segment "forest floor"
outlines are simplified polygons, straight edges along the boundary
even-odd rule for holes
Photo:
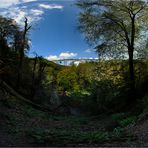
[[[148,123],[144,122],[135,128],[134,129],[130,128],[130,133],[135,133],[135,135],[130,134],[127,132],[123,132],[121,128],[116,128],[116,124],[113,120],[110,115],[104,115],[89,117],[64,116],[54,115],[37,110],[26,104],[18,100],[14,97],[9,95],[5,96],[0,96],[0,146],[6,147],[11,146],[19,147],[26,146],[65,146],[69,147],[78,146],[78,147],[83,146],[126,146],[148,146],[146,143],[148,132],[144,132],[148,130]],[[145,143],[142,142],[145,140]],[[140,138],[143,137],[143,139]]]

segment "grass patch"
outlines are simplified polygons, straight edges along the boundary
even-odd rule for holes
[[[137,119],[137,117],[133,115],[131,115],[128,113],[120,113],[112,115],[112,119],[116,122],[117,122],[117,123],[119,127],[123,127],[123,128],[128,126],[133,125],[136,123]]]
[[[109,139],[109,133],[104,131],[100,132],[95,132],[97,131],[91,132],[86,132],[72,131],[52,129],[52,130],[37,129],[33,129],[35,130],[29,131],[28,135],[32,138],[33,142],[42,146],[59,146],[64,146],[68,144],[85,143],[85,144],[87,143],[91,144],[92,143],[101,143]]]
[[[43,119],[48,119],[48,116],[50,116],[46,113],[35,109],[27,105],[26,105],[24,109],[25,113],[23,114],[28,117],[39,117]]]
[[[60,116],[50,115],[49,120],[59,121],[68,122],[70,124],[81,125],[90,123],[89,122],[89,118],[85,117],[81,117],[69,116]]]
[[[11,99],[9,95],[8,95],[3,99],[2,98],[1,102],[2,107],[4,105],[6,107],[10,108],[14,108],[17,102],[16,98],[13,96],[11,96]]]
[[[29,131],[27,135],[31,138],[33,143],[38,146],[65,146],[73,144],[100,144],[105,142],[118,141],[123,141],[125,142],[130,140],[132,138],[129,136],[125,136],[125,134],[122,128],[117,128],[112,131],[114,132],[100,131],[85,131],[81,132],[77,131],[71,131],[55,129],[50,130],[40,129],[34,129],[30,131]]]

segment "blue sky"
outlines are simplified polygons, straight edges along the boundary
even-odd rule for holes
[[[29,37],[31,41],[30,43],[31,45],[30,54],[31,56],[33,52],[35,52],[39,55],[45,57],[50,60],[54,59],[63,58],[82,58],[86,57],[88,58],[95,57],[97,56],[95,52],[89,46],[84,39],[84,36],[77,30],[78,20],[79,9],[74,5],[76,1],[72,0],[64,0],[66,1],[61,0],[57,1],[45,0],[1,0],[0,9],[0,15],[2,15],[6,17],[10,17],[16,20],[17,23],[21,26],[23,26],[24,17],[26,16],[32,26]]]

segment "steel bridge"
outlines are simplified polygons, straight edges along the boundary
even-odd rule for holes
[[[72,64],[78,65],[79,63],[92,62],[97,62],[98,60],[98,58],[73,58],[75,59],[69,58],[71,59],[65,59],[51,60],[53,62],[57,64],[68,66],[69,65],[74,65]]]

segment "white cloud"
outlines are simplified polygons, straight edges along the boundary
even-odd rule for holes
[[[26,3],[29,2],[33,2],[38,0],[22,0],[22,2]]]
[[[52,4],[52,5],[43,4],[39,4],[39,7],[46,9],[63,9],[63,6],[61,5]]]
[[[32,41],[30,40],[28,40],[28,43],[31,48],[32,45]]]
[[[24,18],[27,17],[29,23],[33,23],[39,21],[41,18],[42,20],[42,16],[44,13],[44,9],[51,9],[49,10],[56,9],[62,9],[63,7],[62,5],[58,5],[54,4],[48,5],[43,4],[43,2],[36,0],[0,0],[0,15],[6,17],[12,18],[13,19],[21,26],[25,25],[24,24]],[[34,2],[36,1],[37,2],[31,10],[29,4],[27,5],[24,3]]]
[[[76,54],[78,53],[74,53],[70,52],[72,53],[68,52],[64,52],[60,53],[57,57],[57,55],[50,55],[46,57],[45,58],[51,61],[54,60],[65,59],[72,58],[78,55]]]
[[[59,59],[58,56],[54,55],[50,55],[47,57],[44,58],[51,61],[54,60],[58,60]]]
[[[95,49],[86,49],[85,51],[86,53],[90,53],[95,51]]]
[[[63,59],[74,57],[77,56],[77,53],[71,53],[67,52],[63,52],[58,56]]]
[[[33,2],[38,0],[0,0],[0,8],[5,8],[15,5],[22,3]]]
[[[20,10],[19,12],[18,10],[18,13],[15,17],[14,15],[14,19],[17,23],[21,24],[19,23],[23,21],[21,20],[24,19],[26,15],[26,13],[25,12]]]
[[[8,17],[14,19],[16,22],[17,23],[21,26],[25,25],[24,24],[24,18],[27,17],[29,22],[30,23],[38,20],[39,19],[37,15],[35,15],[37,14],[31,11],[33,10],[22,9],[18,7],[11,7],[9,8],[5,11],[1,11],[0,14],[1,15],[5,17]]]
[[[18,23],[20,24],[23,23],[22,18],[23,20],[26,15],[25,11],[22,10],[18,7],[10,8],[12,7],[9,8],[5,11],[1,11],[0,14],[1,15],[5,17],[8,17],[13,19]]]
[[[93,50],[90,49],[86,49],[85,52],[89,53]]]
[[[33,15],[38,16],[38,15],[42,15],[44,12],[42,10],[32,9],[31,11]]]
[[[19,3],[19,0],[0,0],[0,8],[6,8],[10,6],[15,5]]]

